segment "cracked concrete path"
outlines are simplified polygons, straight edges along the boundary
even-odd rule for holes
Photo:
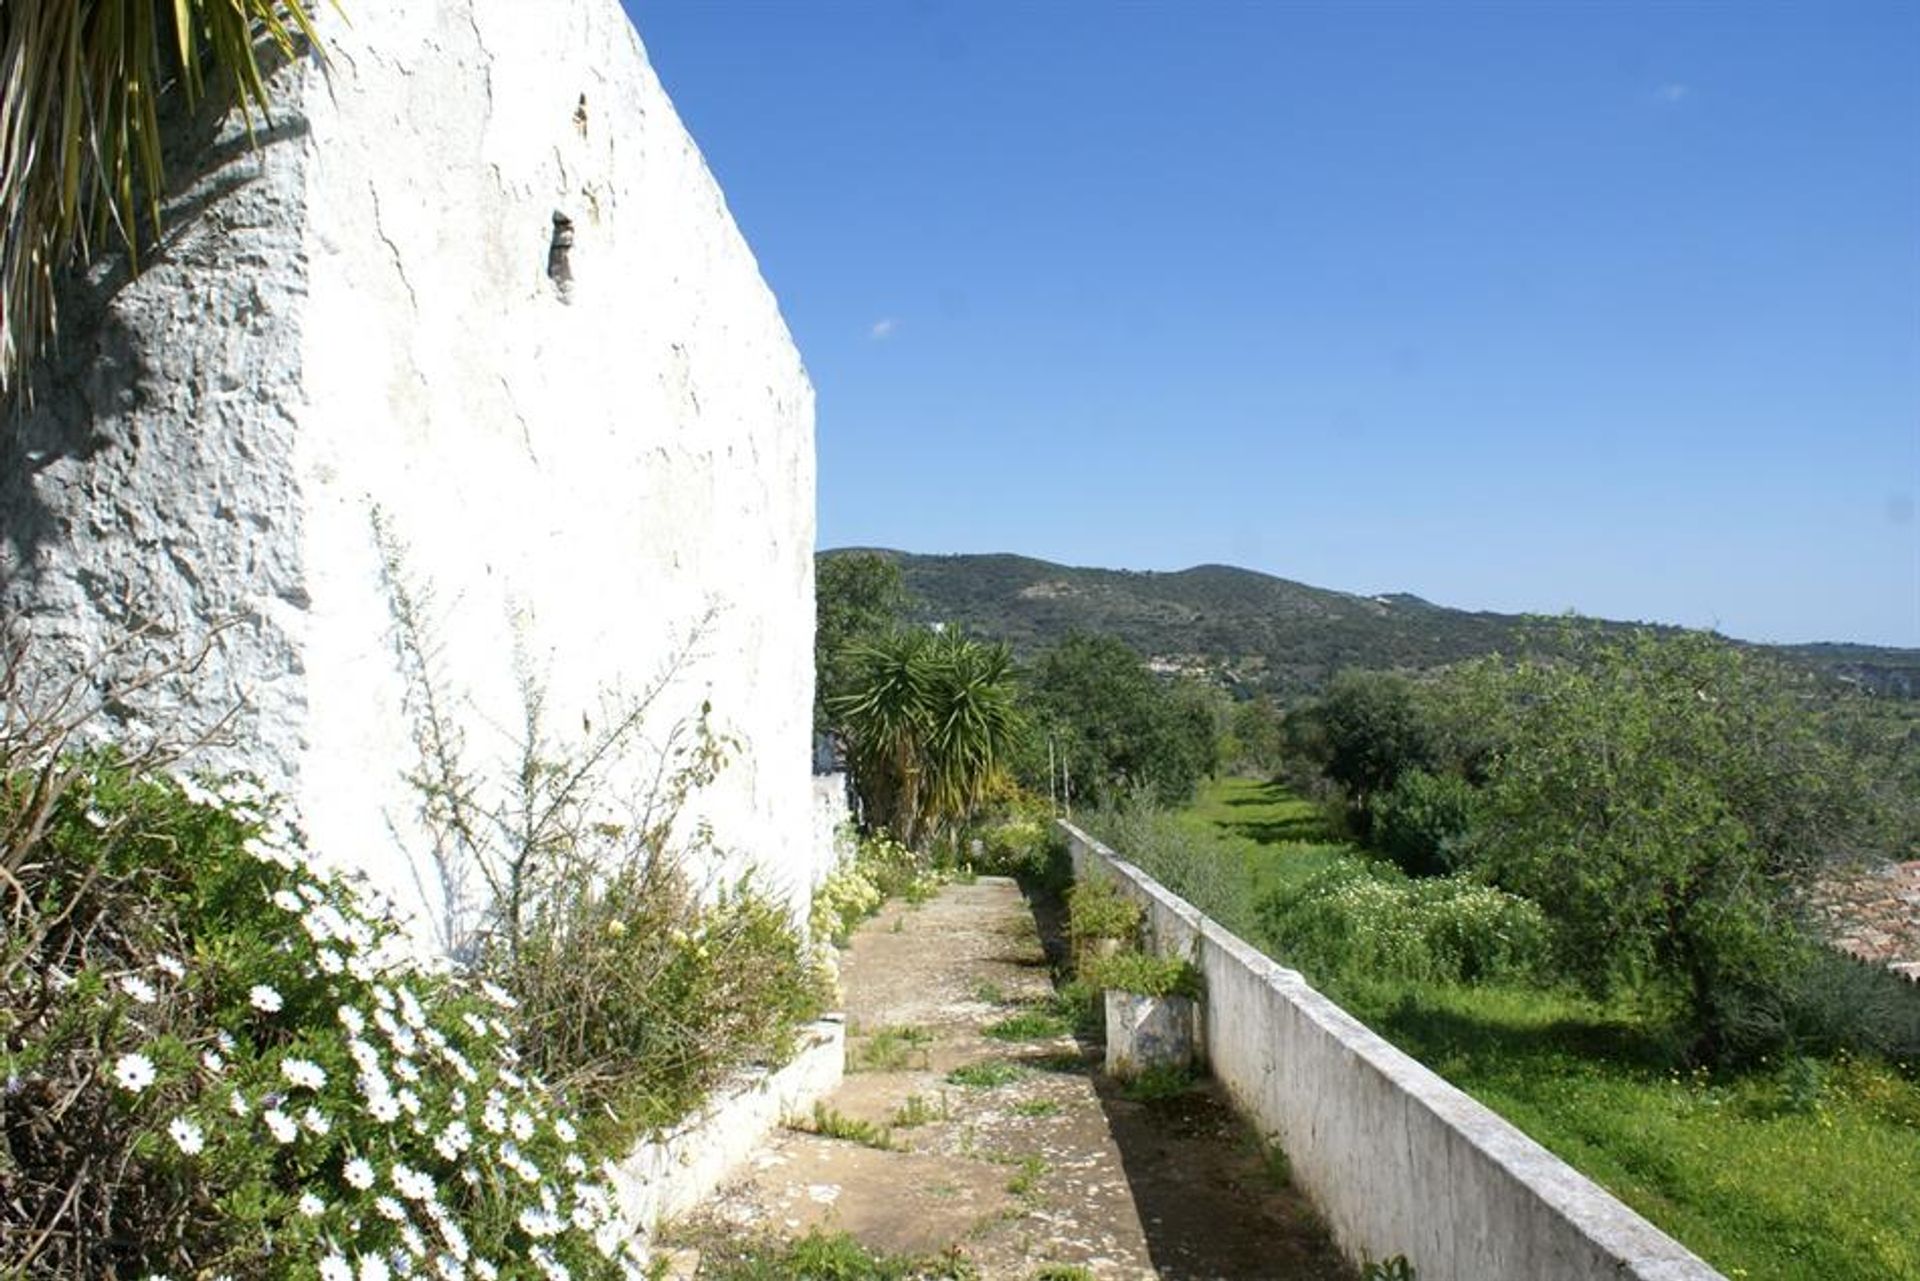
[[[1131,1100],[1099,1072],[1100,1050],[1047,1023],[1053,995],[1049,961],[1035,914],[1010,879],[949,885],[922,907],[892,902],[857,932],[841,969],[848,1016],[848,1076],[815,1117],[775,1134],[738,1177],[674,1235],[714,1253],[746,1238],[793,1238],[813,1228],[847,1232],[876,1252],[965,1260],[984,1281],[1079,1276],[1099,1278],[1260,1279],[1353,1278],[1310,1209],[1209,1085],[1202,1084],[1152,1102]]]

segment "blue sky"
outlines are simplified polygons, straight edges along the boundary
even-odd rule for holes
[[[1352,592],[1407,591],[1460,607],[1660,619],[1762,640],[1842,639],[1920,647],[1920,4],[1451,4],[703,3],[627,0],[654,62],[772,283],[818,389],[819,541],[934,552],[1011,551],[1084,565],[1163,570],[1223,561]]]

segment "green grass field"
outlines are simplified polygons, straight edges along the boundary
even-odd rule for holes
[[[1920,1087],[1889,1065],[1851,1060],[1801,1061],[1742,1074],[1678,1073],[1657,1025],[1626,1003],[1606,1007],[1565,991],[1507,987],[1436,987],[1348,978],[1328,984],[1330,994],[1393,1042],[1517,1125],[1732,1277],[1828,1281],[1920,1278]],[[1218,780],[1175,818],[1175,829],[1192,843],[1182,852],[1120,850],[1159,876],[1155,862],[1171,862],[1170,882],[1182,881],[1222,900],[1200,904],[1228,924],[1252,922],[1258,897],[1357,852],[1329,842],[1315,807],[1279,787],[1249,780]]]

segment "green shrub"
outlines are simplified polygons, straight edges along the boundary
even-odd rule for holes
[[[1522,898],[1460,878],[1447,877],[1413,880],[1390,868],[1353,861],[1331,866],[1294,889],[1274,892],[1260,906],[1261,928],[1280,956],[1293,965],[1323,977],[1353,976],[1394,977],[1433,982],[1462,982],[1505,977],[1533,977],[1546,970],[1551,940],[1547,921],[1537,906]]]
[[[919,903],[929,898],[940,888],[941,876],[928,859],[883,832],[860,837],[852,856],[835,868],[815,892],[810,914],[810,927],[813,938],[844,944],[856,926],[877,912],[888,898],[899,896]]]
[[[1121,991],[1152,997],[1176,995],[1197,999],[1203,994],[1203,980],[1200,971],[1188,961],[1178,958],[1157,956],[1135,951],[1125,951],[1090,961],[1083,976],[1088,984],[1101,989]]]
[[[521,1045],[529,1066],[594,1116],[604,1143],[619,1150],[640,1132],[684,1117],[727,1075],[747,1063],[779,1064],[791,1056],[795,1029],[825,1008],[830,993],[783,908],[744,881],[712,903],[705,905],[670,862],[628,864],[599,879],[584,871],[572,892],[556,895],[529,926],[516,949],[494,948],[483,952],[480,965],[518,998]]]
[[[368,1277],[458,1265],[468,1274],[591,1278],[620,1276],[621,1239],[608,1190],[590,1176],[598,1163],[564,1106],[521,1064],[511,1041],[511,1000],[502,990],[420,965],[396,926],[349,883],[313,868],[260,790],[242,779],[207,788],[139,774],[106,756],[0,773],[0,831],[10,926],[0,950],[0,1275],[42,1277],[159,1276]]]
[[[1474,790],[1464,779],[1452,774],[1433,775],[1421,769],[1402,774],[1389,790],[1371,798],[1371,844],[1411,876],[1442,876],[1458,867],[1461,844],[1469,832],[1473,816]]]
[[[1145,913],[1138,902],[1121,894],[1111,879],[1095,876],[1077,881],[1068,894],[1069,930],[1076,944],[1095,939],[1130,940],[1137,932]]]

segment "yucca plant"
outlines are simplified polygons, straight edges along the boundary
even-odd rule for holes
[[[142,228],[158,229],[164,184],[160,103],[172,94],[190,108],[211,93],[239,101],[250,116],[269,105],[260,55],[269,47],[291,57],[301,36],[317,47],[309,0],[0,0],[0,309],[0,396],[10,395],[55,329],[56,278],[66,265],[116,241],[137,259]]]
[[[1013,698],[1013,658],[1004,646],[976,641],[956,633],[907,629],[878,639],[850,651],[856,673],[851,691],[829,702],[829,710],[847,737],[854,781],[872,817],[910,845],[928,823],[949,823],[967,818],[978,807],[1001,772],[1022,725]]]

